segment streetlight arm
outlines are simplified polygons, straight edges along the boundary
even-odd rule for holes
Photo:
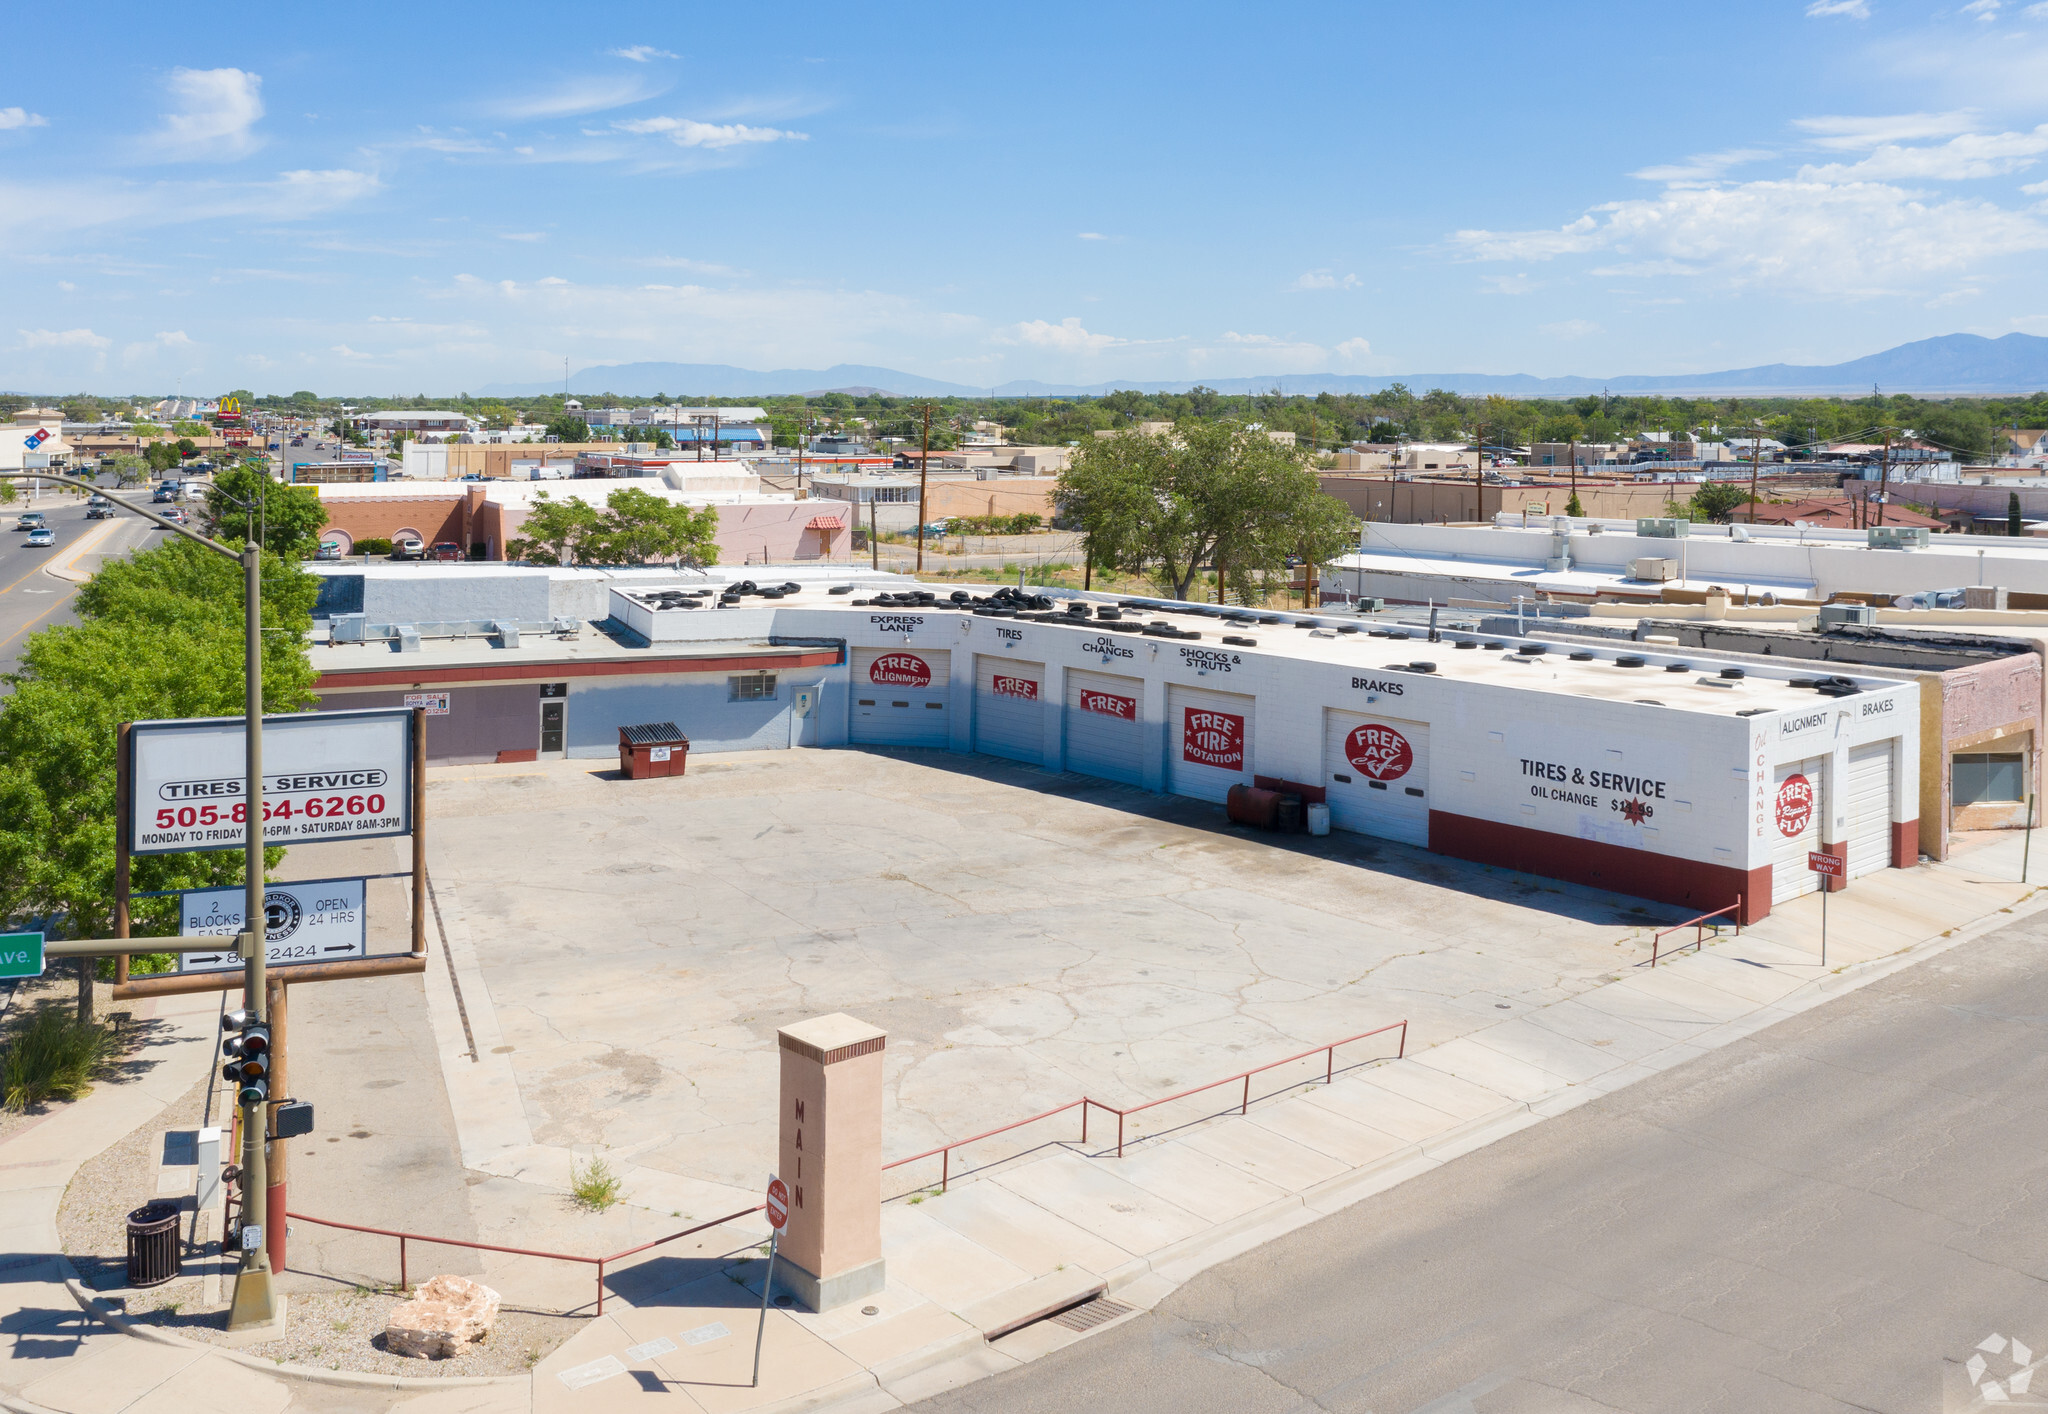
[[[243,557],[243,552],[232,549],[152,511],[121,501],[123,508],[141,515],[162,527],[240,563]],[[36,472],[0,472],[0,479],[50,481],[92,492],[102,491],[98,484],[67,476]]]

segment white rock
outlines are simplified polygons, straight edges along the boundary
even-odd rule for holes
[[[441,1274],[416,1289],[413,1299],[392,1309],[387,1319],[386,1342],[391,1353],[424,1358],[452,1357],[491,1332],[500,1307],[501,1295],[491,1288],[459,1276]]]

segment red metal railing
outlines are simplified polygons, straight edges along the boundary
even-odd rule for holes
[[[650,1249],[760,1212],[765,1205],[755,1206],[616,1253],[597,1257],[520,1248],[406,1232],[331,1220],[294,1212],[287,1212],[288,1219],[313,1223],[327,1227],[397,1238],[399,1242],[400,1290],[408,1290],[407,1243],[413,1241],[593,1265],[597,1267],[597,1291],[596,1314],[603,1315],[607,1266]]]
[[[1653,936],[1653,953],[1648,965],[1654,967],[1661,958],[1661,938],[1688,928],[1694,928],[1696,936],[1690,943],[1683,943],[1674,948],[1674,954],[1688,947],[1698,949],[1701,945],[1708,922],[1727,914],[1734,914],[1736,933],[1740,934],[1742,897],[1738,894],[1734,904],[1660,931]],[[1720,925],[1716,924],[1714,929],[1718,935]]]
[[[1334,1078],[1334,1051],[1339,1047],[1398,1029],[1401,1036],[1395,1059],[1405,1057],[1406,1019],[1351,1036],[1215,1081],[1122,1109],[1085,1096],[1034,1116],[883,1165],[885,1171],[937,1156],[942,1164],[941,1192],[946,1191],[950,1178],[950,1156],[952,1151],[1056,1116],[1079,1107],[1082,1112],[1080,1143],[1088,1142],[1088,1112],[1091,1107],[1118,1116],[1117,1157],[1122,1157],[1125,1139],[1125,1121],[1128,1116],[1214,1089],[1241,1082],[1240,1114],[1248,1112],[1251,1077],[1323,1053],[1326,1059],[1325,1084]]]

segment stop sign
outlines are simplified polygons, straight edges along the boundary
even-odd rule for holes
[[[770,1179],[766,1192],[766,1214],[772,1228],[779,1233],[785,1229],[788,1216],[789,1196],[787,1187],[780,1177]]]

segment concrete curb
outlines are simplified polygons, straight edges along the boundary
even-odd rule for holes
[[[453,1388],[504,1387],[532,1383],[532,1375],[416,1377],[329,1370],[266,1359],[136,1323],[127,1316],[104,1305],[74,1276],[65,1278],[65,1285],[82,1312],[123,1334],[155,1344],[217,1356],[276,1377],[354,1388],[379,1388],[414,1392]]]
[[[56,561],[44,567],[44,574],[72,583],[85,583],[92,575],[74,571],[72,567],[75,561],[110,536],[113,530],[121,524],[117,519],[103,523],[83,536]]]

